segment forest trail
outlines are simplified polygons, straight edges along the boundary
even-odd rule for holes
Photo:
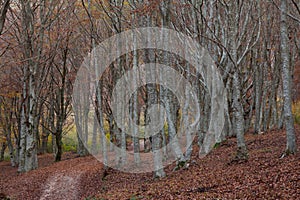
[[[73,200],[78,199],[78,187],[80,179],[80,172],[76,172],[74,175],[74,173],[64,174],[62,173],[54,175],[54,177],[49,177],[45,185],[45,188],[41,197],[40,200],[61,199],[68,199]]]
[[[246,140],[249,150],[249,161],[242,163],[232,163],[230,162],[234,156],[236,144],[234,139],[229,139],[212,151],[209,155],[202,159],[197,158],[197,150],[195,147],[190,166],[187,170],[183,169],[172,173],[173,166],[166,167],[167,177],[160,179],[153,179],[152,173],[142,174],[133,174],[120,172],[112,169],[108,170],[107,176],[102,181],[103,173],[103,165],[91,156],[85,157],[76,157],[76,154],[69,153],[65,153],[62,161],[57,163],[53,162],[53,157],[51,154],[39,156],[39,169],[23,174],[18,174],[16,169],[9,166],[9,162],[4,162],[0,163],[0,193],[4,193],[12,199],[32,199],[37,200],[60,199],[86,199],[90,198],[99,199],[186,199],[223,198],[232,199],[237,198],[246,199],[296,199],[300,197],[300,154],[280,159],[280,156],[285,147],[285,131],[271,131],[260,135],[246,134]],[[299,126],[297,129],[298,146],[299,146],[300,132]]]

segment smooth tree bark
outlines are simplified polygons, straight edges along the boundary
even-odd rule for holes
[[[255,115],[254,130],[255,134],[257,134],[261,132],[261,131],[262,111],[261,106],[262,100],[262,96],[263,90],[262,92],[263,86],[263,70],[261,64],[258,64],[256,70],[255,68],[254,77],[254,85],[255,99]]]
[[[36,135],[34,132],[34,127],[38,125],[34,123],[36,104],[36,85],[35,78],[37,71],[37,64],[34,60],[33,43],[32,39],[34,32],[33,11],[29,1],[21,1],[22,10],[21,8],[22,16],[23,42],[24,53],[24,57],[27,61],[24,67],[24,71],[23,84],[24,84],[23,91],[23,95],[24,101],[21,116],[22,124],[20,132],[21,137],[19,172],[29,171],[38,168],[37,153],[37,140]]]
[[[237,158],[246,158],[247,154],[247,149],[244,138],[244,118],[243,113],[244,113],[242,105],[241,92],[241,85],[240,74],[238,66],[238,46],[237,42],[238,26],[239,19],[237,14],[239,7],[238,3],[232,1],[229,5],[229,23],[228,21],[229,27],[229,38],[230,42],[229,46],[229,50],[232,57],[231,63],[233,76],[232,95],[233,100],[232,101],[232,105],[234,121],[234,130],[237,137],[237,148],[238,146],[237,154]]]
[[[286,142],[286,149],[284,155],[295,154],[296,152],[296,140],[295,133],[294,120],[292,112],[292,103],[291,86],[291,82],[292,78],[291,77],[290,54],[289,48],[288,29],[288,24],[287,13],[288,11],[287,0],[281,0],[281,21],[280,25],[281,45],[282,72],[283,95],[284,118],[284,122],[286,130],[287,141]]]

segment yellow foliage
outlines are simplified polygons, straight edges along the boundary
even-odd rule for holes
[[[295,103],[294,102],[292,109],[295,120],[295,124],[296,123],[300,125],[300,101],[299,101]]]
[[[1,93],[0,92],[0,96],[8,98],[21,97],[21,93],[20,92],[12,91],[13,92]]]
[[[7,142],[6,141],[6,137],[2,136],[4,137],[0,137],[0,144]]]
[[[109,142],[110,140],[110,133],[106,133],[106,138]]]

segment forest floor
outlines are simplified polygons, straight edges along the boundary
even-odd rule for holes
[[[7,195],[11,199],[83,199],[169,199],[300,199],[300,154],[283,158],[280,157],[285,148],[285,131],[274,131],[258,135],[246,134],[246,140],[249,151],[249,161],[239,163],[231,162],[234,157],[236,146],[235,139],[229,139],[216,148],[208,155],[202,159],[197,158],[197,149],[194,150],[191,163],[188,169],[182,169],[178,171],[172,172],[173,166],[166,167],[167,177],[160,179],[154,179],[152,173],[142,174],[133,174],[120,172],[110,169],[103,181],[103,165],[91,156],[78,158],[75,154],[68,153],[64,154],[63,161],[54,164],[52,155],[45,155],[39,156],[39,169],[19,175],[16,168],[12,168],[8,162],[0,162],[0,193]],[[297,126],[297,138],[299,149],[300,129]]]

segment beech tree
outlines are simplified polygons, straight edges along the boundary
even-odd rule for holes
[[[296,152],[296,140],[295,133],[294,120],[292,112],[292,106],[291,83],[291,75],[290,56],[288,40],[287,19],[288,5],[286,0],[281,0],[281,21],[280,25],[281,45],[282,70],[283,93],[283,105],[284,119],[287,137],[286,150],[284,155],[295,154]]]
[[[37,152],[37,138],[35,132],[37,125],[34,121],[36,117],[37,100],[36,91],[37,87],[36,83],[37,73],[39,61],[41,55],[39,53],[37,62],[34,58],[36,56],[32,53],[38,53],[33,50],[34,46],[32,38],[34,33],[33,9],[31,6],[30,1],[21,1],[22,25],[23,40],[24,56],[25,61],[26,59],[26,64],[24,65],[23,88],[23,96],[24,102],[22,106],[21,117],[20,142],[20,151],[19,172],[29,171],[38,167]],[[42,44],[40,42],[39,47],[42,48]],[[43,38],[43,30],[41,36]],[[41,52],[41,49],[38,50]]]

